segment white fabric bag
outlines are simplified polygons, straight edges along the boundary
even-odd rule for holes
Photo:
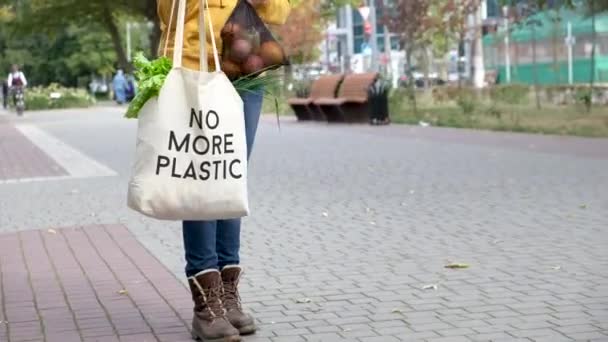
[[[178,0],[178,7],[173,66],[157,98],[152,99],[140,110],[138,126],[135,163],[128,191],[128,206],[145,215],[159,219],[172,220],[208,220],[236,218],[248,215],[247,176],[247,154],[243,102],[233,85],[221,70],[207,0],[200,1],[201,72],[182,68],[182,62],[186,0]],[[211,33],[216,72],[209,72],[205,38],[205,11]]]

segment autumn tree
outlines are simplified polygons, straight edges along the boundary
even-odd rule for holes
[[[457,43],[459,47],[464,46],[467,34],[471,28],[468,26],[468,18],[472,15],[479,5],[479,0],[446,0],[439,10],[445,22],[446,32],[445,30],[445,35],[454,39]],[[461,74],[462,73],[458,72],[458,86],[461,87],[462,83]]]
[[[285,50],[292,62],[298,64],[310,62],[318,56],[318,47],[324,38],[323,33],[323,24],[320,10],[321,0],[310,0],[306,1],[300,1],[292,10],[285,25],[280,26],[276,31],[278,37]]]
[[[417,113],[417,106],[415,92],[415,83],[412,70],[412,57],[414,53],[419,47],[425,36],[425,34],[429,27],[428,18],[429,9],[431,4],[430,0],[394,0],[385,4],[383,10],[383,19],[384,23],[397,37],[406,54],[407,66],[408,87],[410,91],[410,98],[412,102],[414,112]]]

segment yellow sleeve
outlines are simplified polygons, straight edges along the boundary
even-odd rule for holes
[[[264,5],[260,5],[256,7],[257,12],[265,23],[269,24],[280,25],[284,24],[288,17],[291,10],[291,6],[289,0],[268,0]]]

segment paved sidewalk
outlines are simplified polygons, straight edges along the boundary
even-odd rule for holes
[[[191,303],[185,287],[163,266],[139,244],[124,226],[94,226],[43,231],[30,231],[0,235],[0,341],[17,342],[34,341],[57,342],[88,341],[94,342],[127,341],[137,342],[154,341],[166,342],[190,341],[187,322],[191,314]]]
[[[255,314],[261,330],[244,342],[391,342],[395,341],[438,342],[450,341],[509,342],[608,341],[608,159],[608,139],[589,139],[393,125],[385,127],[293,123],[286,119],[279,132],[275,118],[265,118],[260,125],[249,173],[252,215],[244,220],[242,239],[242,263],[246,270],[242,291],[246,308]],[[47,228],[122,223],[146,249],[183,282],[184,255],[180,222],[155,221],[130,211],[124,203],[133,160],[136,122],[122,118],[122,108],[98,108],[84,111],[74,110],[34,113],[10,120],[18,127],[29,126],[79,152],[84,167],[94,161],[115,171],[115,177],[56,177],[44,182],[0,183],[0,232],[39,236],[45,243],[56,237],[69,237],[68,231],[49,233]],[[132,253],[131,248],[93,250],[104,241],[87,230],[83,249],[74,248],[74,254],[88,252],[101,258]],[[126,299],[116,293],[125,286],[136,302],[142,293],[114,279],[103,298],[103,303]],[[118,257],[106,260],[108,278],[123,280],[122,267],[134,267]],[[191,312],[188,294],[178,294],[175,299],[185,301],[170,318]],[[445,269],[447,262],[469,263],[469,269]],[[120,322],[139,313],[131,311],[124,315],[112,314]],[[88,273],[92,286],[99,280]],[[45,152],[45,145],[31,140]],[[48,269],[42,260],[37,267]]]
[[[56,162],[47,155],[29,140],[18,130],[13,125],[7,124],[3,124],[0,120],[0,183],[22,181],[27,179],[62,176],[67,175],[66,171]]]

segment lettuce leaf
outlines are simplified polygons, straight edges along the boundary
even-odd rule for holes
[[[166,57],[161,57],[152,61],[148,60],[141,52],[134,57],[135,76],[139,84],[138,88],[138,92],[130,104],[125,115],[126,118],[137,118],[140,111],[149,99],[158,96],[160,90],[164,83],[164,82],[172,67],[172,61]]]

